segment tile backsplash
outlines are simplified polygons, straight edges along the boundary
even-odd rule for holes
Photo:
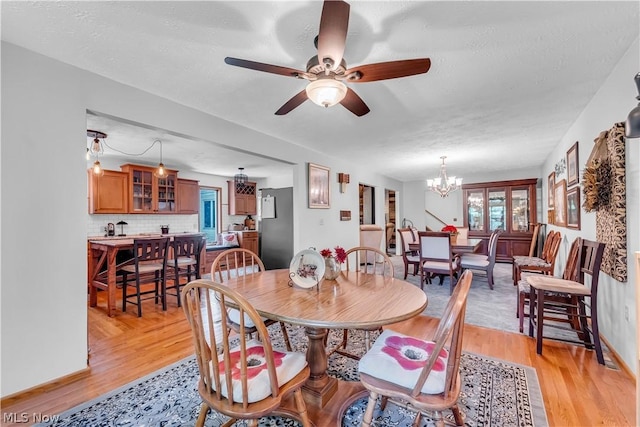
[[[198,232],[198,214],[184,215],[138,214],[134,215],[120,214],[101,214],[99,215],[88,215],[88,236],[102,236],[106,234],[105,229],[108,223],[116,224],[121,221],[128,222],[124,227],[124,234],[130,235],[142,233],[161,233],[161,226],[169,225],[169,233],[194,232]],[[121,233],[120,225],[116,225],[115,229],[116,235]]]

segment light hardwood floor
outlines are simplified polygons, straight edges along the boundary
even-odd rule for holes
[[[119,311],[114,318],[107,318],[105,310],[104,292],[100,292],[98,308],[88,308],[90,353],[89,369],[84,373],[43,386],[2,400],[2,425],[25,425],[8,423],[5,414],[18,413],[51,415],[58,413],[114,389],[192,354],[191,336],[182,309],[177,308],[175,298],[170,299],[166,313],[149,301],[143,307],[143,317],[138,319],[132,311],[126,314]],[[599,365],[593,352],[577,346],[545,340],[543,355],[539,357],[535,351],[535,341],[525,335],[466,325],[464,339],[464,350],[536,368],[550,426],[635,426],[635,381],[627,373]],[[436,326],[437,319],[421,316],[393,326],[395,330],[419,334]],[[323,421],[317,425],[332,425],[339,405],[331,402],[343,400],[344,396],[336,395],[321,412],[310,407],[311,415]]]

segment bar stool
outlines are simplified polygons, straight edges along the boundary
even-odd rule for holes
[[[144,239],[134,239],[134,261],[133,265],[126,265],[121,268],[123,279],[122,289],[123,295],[122,310],[126,313],[126,304],[129,303],[137,305],[138,318],[142,316],[141,301],[148,299],[154,298],[156,305],[161,299],[163,311],[166,311],[166,280],[167,258],[169,239],[167,236],[162,238]],[[151,276],[152,272],[155,290],[141,291],[141,285],[143,281]],[[135,283],[128,283],[128,277],[131,273],[135,275]],[[128,287],[135,287],[135,293],[127,294]],[[153,294],[151,297],[142,298],[142,295]]]
[[[172,286],[167,286],[167,295],[175,295],[177,299],[177,306],[181,307],[181,298],[180,291],[181,285],[180,281],[181,277],[186,277],[186,284],[192,280],[192,276],[196,279],[201,279],[200,264],[200,257],[201,251],[206,241],[205,237],[200,235],[186,235],[182,236],[178,235],[173,238],[171,246],[173,251],[172,258],[168,259],[167,266],[171,270],[168,276],[173,282]]]

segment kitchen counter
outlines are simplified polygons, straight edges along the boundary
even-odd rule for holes
[[[148,233],[128,234],[124,236],[117,236],[119,235],[111,236],[106,236],[102,235],[96,236],[88,236],[87,239],[89,241],[114,240],[123,239],[148,238],[168,237],[172,237],[180,235],[204,235],[203,233],[197,232],[181,232],[179,233],[170,233],[166,234],[156,233]]]

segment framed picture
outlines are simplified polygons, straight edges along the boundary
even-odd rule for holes
[[[576,141],[574,145],[567,151],[567,185],[571,186],[579,182],[579,176],[578,145],[578,141]]]
[[[549,174],[548,179],[548,187],[547,191],[548,195],[548,207],[549,209],[553,209],[554,205],[554,200],[555,178],[555,171]]]
[[[563,179],[555,184],[554,191],[554,225],[562,227],[566,227],[567,223],[567,211],[566,206],[567,186],[566,181],[567,180]]]
[[[547,210],[547,223],[550,224],[554,224],[554,217],[555,215],[553,207],[552,209]]]
[[[308,165],[308,208],[330,208],[330,168],[310,163]]]
[[[580,230],[580,188],[581,187],[577,186],[572,188],[567,191],[567,228]]]

